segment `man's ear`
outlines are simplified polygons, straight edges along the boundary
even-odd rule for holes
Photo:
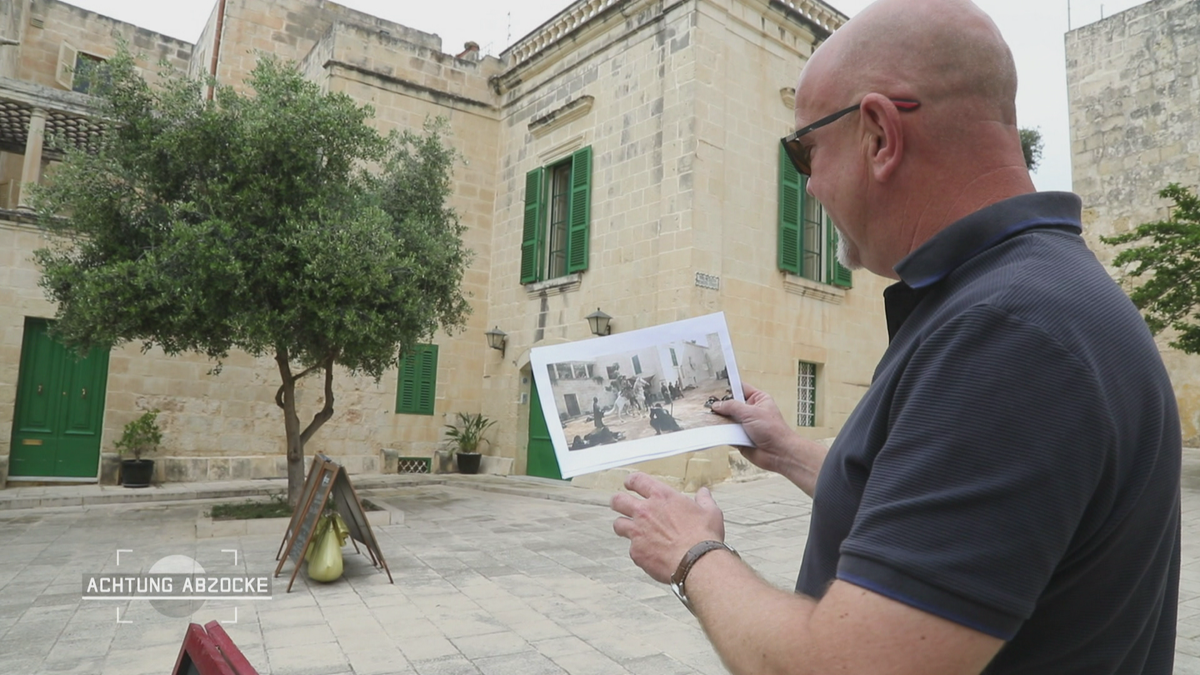
[[[874,178],[880,183],[887,182],[898,167],[904,152],[904,138],[899,111],[889,99],[881,94],[871,93],[863,98],[860,110],[866,134],[865,147],[867,154],[867,161]]]

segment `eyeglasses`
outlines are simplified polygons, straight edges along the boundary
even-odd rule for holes
[[[807,176],[811,175],[810,150],[798,141],[801,137],[817,129],[827,125],[861,108],[861,102],[825,117],[781,139],[785,151],[793,165],[800,174]],[[919,101],[902,99],[889,99],[901,112],[916,110],[920,105]]]

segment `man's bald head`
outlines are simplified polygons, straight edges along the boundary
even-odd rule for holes
[[[805,187],[826,208],[846,247],[846,264],[860,264],[883,276],[895,276],[894,265],[934,233],[967,214],[1008,197],[1034,191],[1022,153],[1015,115],[1016,73],[1012,55],[993,21],[969,0],[878,0],[834,33],[812,56],[802,72],[796,94],[796,124],[799,129],[848,106],[857,105],[852,121],[818,127],[792,149],[807,154],[811,175]],[[918,101],[918,107],[897,107],[901,100]]]
[[[969,0],[879,0],[848,22],[817,50],[802,76],[800,88],[813,88],[820,98],[834,98],[833,106],[851,104],[867,93],[878,92],[894,97],[918,98],[925,106],[956,100],[967,103],[987,120],[1015,126],[1016,71],[1011,52],[993,21]]]

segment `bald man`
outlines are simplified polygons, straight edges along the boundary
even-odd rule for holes
[[[630,540],[630,557],[652,577],[671,586],[698,618],[727,667],[735,674],[808,673],[901,674],[1030,673],[1172,673],[1179,566],[1180,430],[1174,395],[1154,342],[1136,310],[1087,249],[1080,235],[1080,201],[1069,193],[1036,193],[1023,160],[1015,116],[1016,75],[1010,51],[990,18],[965,0],[880,0],[843,26],[811,56],[796,87],[796,133],[783,140],[787,153],[840,232],[842,263],[896,280],[883,294],[890,342],[869,389],[829,450],[796,435],[768,394],[746,386],[747,402],[721,401],[712,410],[741,422],[756,446],[742,451],[755,465],[784,475],[814,499],[809,534],[795,593],[779,591],[760,580],[724,541],[723,515],[706,488],[690,499],[643,474],[633,474],[612,501],[615,533]]]

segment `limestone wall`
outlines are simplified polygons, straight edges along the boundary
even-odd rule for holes
[[[688,231],[692,214],[691,183],[677,176],[679,165],[687,160],[693,105],[678,88],[691,77],[687,36],[691,24],[686,4],[665,12],[661,3],[631,2],[616,13],[595,19],[585,34],[508,68],[500,77],[504,106],[501,124],[500,177],[497,192],[489,322],[509,333],[506,358],[488,354],[484,387],[486,412],[503,421],[500,446],[515,454],[517,472],[523,472],[528,435],[529,349],[534,346],[584,339],[591,336],[585,317],[600,307],[613,317],[613,332],[622,332],[697,315],[690,302],[691,270]],[[576,279],[522,286],[519,273],[525,175],[528,171],[568,157],[576,150],[591,146],[593,156],[589,268]],[[682,477],[687,457],[660,461],[654,471]],[[538,125],[549,116],[561,121]]]
[[[742,378],[773,394],[788,420],[795,421],[798,361],[817,364],[817,427],[798,429],[814,439],[834,436],[863,394],[888,340],[880,294],[890,282],[865,271],[853,272],[853,288],[846,290],[780,272],[776,266],[779,138],[794,130],[793,89],[812,47],[812,28],[751,2],[731,0],[700,4],[697,35],[697,109],[696,174],[697,196],[695,233],[697,270],[721,276],[723,306],[730,320],[732,337]],[[698,301],[714,307],[711,291],[692,290]]]
[[[336,21],[358,26],[383,37],[398,38],[440,52],[440,39],[436,36],[324,0],[227,0],[216,76],[220,83],[241,89],[261,54],[273,54],[282,59],[298,62],[305,58],[316,43],[323,38]]]
[[[497,196],[490,321],[509,333],[508,358],[488,358],[485,410],[504,420],[502,446],[514,448],[519,471],[527,438],[528,349],[589,337],[585,316],[599,307],[614,317],[614,331],[619,332],[725,310],[743,378],[775,394],[785,412],[795,409],[798,359],[819,363],[819,428],[803,430],[818,438],[834,434],[859,398],[887,341],[879,295],[885,283],[858,272],[852,291],[785,277],[776,270],[777,140],[792,129],[792,112],[781,100],[779,89],[792,86],[814,40],[812,28],[757,0],[691,3],[625,2],[616,17],[599,16],[563,49],[553,45],[497,77],[503,100],[502,172]],[[525,173],[587,145],[593,148],[590,267],[578,279],[521,286],[518,273]],[[651,462],[639,468],[683,480],[693,459],[709,462],[713,478],[728,475],[727,447]],[[718,277],[718,290],[697,286],[697,273]],[[545,126],[543,120],[560,114],[570,121]],[[588,112],[576,114],[578,100]]]
[[[124,425],[146,410],[159,409],[164,438],[159,457],[159,476],[175,480],[206,480],[232,477],[245,478],[284,475],[282,461],[285,450],[282,414],[273,399],[280,382],[273,358],[255,358],[235,351],[224,363],[220,374],[209,373],[214,364],[198,354],[167,358],[157,348],[143,355],[138,344],[119,347],[110,354],[101,451],[109,454]],[[37,285],[40,274],[31,257],[33,251],[48,244],[40,232],[32,226],[0,220],[0,458],[9,454],[25,317],[54,318],[54,309]],[[353,378],[340,371],[335,378],[335,405],[337,413],[307,445],[307,453],[322,452],[345,462],[353,471],[377,470],[381,450],[396,444],[393,421],[397,379],[394,370],[377,383],[369,378]],[[297,399],[302,424],[307,422],[323,404],[322,381],[310,377],[300,384]]]
[[[1099,236],[1124,233],[1140,224],[1167,217],[1169,202],[1158,197],[1157,192],[1173,181],[1195,189],[1200,188],[1200,3],[1195,0],[1155,0],[1067,33],[1066,50],[1072,145],[1073,188],[1083,198],[1085,239],[1103,262],[1111,260],[1115,250],[1099,242]],[[1200,356],[1188,356],[1166,347],[1167,338],[1160,338],[1164,359],[1171,374],[1180,406],[1185,444],[1200,444]]]
[[[467,333],[453,339],[441,333],[436,411],[434,416],[396,415],[397,373],[391,370],[379,383],[339,372],[335,380],[335,415],[309,443],[307,453],[323,452],[344,462],[353,471],[378,471],[381,449],[394,449],[404,456],[431,456],[453,412],[479,411],[491,237],[491,213],[497,157],[497,111],[490,102],[477,98],[491,95],[485,79],[498,63],[460,60],[437,51],[435,39],[417,31],[395,31],[418,41],[394,37],[353,24],[328,24],[321,49],[304,65],[327,90],[342,92],[374,106],[379,130],[419,129],[427,117],[444,116],[451,122],[451,141],[466,159],[456,167],[456,192],[451,201],[468,229],[464,239],[476,256],[463,285],[475,308]],[[273,360],[235,352],[225,361],[219,374],[210,373],[213,364],[201,356],[165,357],[157,348],[143,355],[138,345],[126,345],[111,353],[101,450],[109,453],[124,424],[148,409],[159,409],[164,436],[158,471],[165,480],[207,480],[284,475],[282,414],[273,401],[279,377]],[[40,275],[31,260],[32,251],[46,244],[35,227],[10,223],[0,226],[0,351],[4,356],[0,382],[0,456],[8,456],[24,316],[51,318],[55,311],[36,284]],[[319,378],[302,381],[298,395],[302,423],[306,423],[324,402]],[[322,4],[326,11],[357,16],[339,5]],[[230,1],[227,6],[243,12],[254,4]],[[226,32],[222,53],[237,46]],[[300,21],[295,13],[284,16],[284,21]]]
[[[56,82],[61,46],[64,42],[79,51],[103,58],[109,58],[116,52],[118,40],[125,40],[148,81],[157,82],[158,62],[165,59],[174,69],[186,72],[192,56],[193,45],[185,41],[163,35],[56,0],[32,0],[25,14],[18,78],[56,89],[64,88]]]
[[[449,119],[454,147],[462,154],[451,202],[467,227],[466,245],[476,253],[463,284],[474,310],[464,334],[440,336],[435,416],[395,415],[397,374],[389,371],[379,383],[339,373],[335,383],[336,415],[310,442],[307,452],[326,452],[358,470],[376,470],[383,448],[408,456],[431,456],[454,412],[479,412],[499,421],[489,449],[524,474],[528,439],[530,348],[591,337],[585,317],[599,307],[612,315],[615,333],[724,310],[744,379],[770,391],[793,420],[798,359],[818,364],[818,428],[802,430],[817,438],[833,435],[861,394],[887,338],[879,301],[883,283],[860,271],[851,290],[789,277],[776,271],[777,139],[791,130],[792,116],[779,91],[792,85],[820,30],[764,0],[733,0],[589,2],[597,12],[541,49],[512,49],[500,59],[459,59],[440,52],[440,38],[320,0],[227,0],[218,67],[219,81],[239,87],[262,51],[297,61],[308,79],[374,107],[380,130],[417,129],[432,115]],[[173,481],[283,474],[282,415],[273,403],[278,378],[272,360],[233,353],[218,376],[200,356],[167,357],[126,345],[111,354],[103,443],[106,452],[123,425],[146,409],[158,408],[164,432],[162,475]],[[581,274],[526,286],[518,279],[525,173],[568,157],[583,146],[593,148],[589,269]],[[42,242],[35,229],[12,223],[0,226],[0,425],[0,458],[7,454],[24,316],[52,317],[28,257]],[[730,475],[728,447],[650,462],[639,467],[691,488]],[[39,50],[83,29],[105,19],[46,0],[31,0],[42,12],[57,11]],[[205,74],[217,38],[215,9],[189,59],[178,49],[179,64]],[[306,421],[322,404],[319,380],[302,383],[300,417]],[[505,355],[487,348],[483,333],[494,325],[509,334]],[[30,55],[29,78],[45,77],[32,65],[46,59]]]
[[[337,23],[303,64],[319,81],[322,76],[329,91],[344,93],[375,108],[375,123],[382,132],[407,129],[419,132],[426,119],[443,116],[450,124],[449,142],[463,158],[455,167],[454,193],[449,202],[465,225],[464,244],[474,255],[461,287],[474,308],[464,332],[454,337],[438,334],[439,358],[435,416],[391,415],[382,421],[402,456],[432,456],[443,435],[444,425],[454,420],[457,412],[480,412],[483,363],[488,354],[484,332],[488,330],[489,279],[492,262],[492,209],[495,198],[495,177],[497,173],[499,113],[486,79],[498,66],[494,59],[480,62],[444,55],[428,44],[380,34],[351,24]]]
[[[17,43],[0,45],[0,77],[15,78],[19,75],[20,49],[19,43],[27,24],[24,20],[24,9],[30,0],[0,0],[0,38]]]

